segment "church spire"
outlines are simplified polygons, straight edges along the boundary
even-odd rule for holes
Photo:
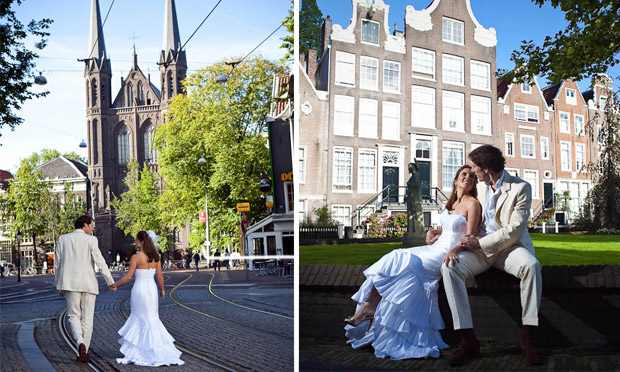
[[[92,0],[91,12],[89,41],[88,58],[93,60],[100,68],[104,59],[107,59],[103,32],[98,0]]]
[[[165,8],[164,21],[163,42],[162,49],[164,61],[159,62],[170,62],[168,59],[171,51],[172,53],[172,58],[176,60],[177,54],[180,50],[181,46],[180,34],[179,33],[175,4],[174,0],[166,0]]]

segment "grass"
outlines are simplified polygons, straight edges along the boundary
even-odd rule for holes
[[[595,265],[620,264],[620,235],[583,235],[561,234],[544,234],[536,233],[531,235],[536,251],[536,256],[543,266],[560,265]],[[402,247],[401,243],[378,243],[333,245],[300,246],[300,264],[345,264],[356,265],[361,264],[368,265],[373,263],[390,251]]]

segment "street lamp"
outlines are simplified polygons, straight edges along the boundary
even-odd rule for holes
[[[210,267],[210,246],[211,242],[210,241],[209,231],[208,212],[208,186],[206,183],[205,192],[205,229],[206,237],[205,244],[207,251],[206,258],[207,256],[207,267]],[[202,165],[206,165],[207,161],[202,157],[198,160],[198,164]]]
[[[95,215],[94,208],[95,210],[94,199],[94,191],[92,182],[92,178],[89,176],[88,178],[90,186],[90,190],[91,210],[91,216],[93,220],[93,227],[97,226],[96,225],[95,220]],[[80,148],[87,148],[87,143],[82,139],[81,143],[79,145]]]
[[[218,83],[221,84],[225,84],[228,80],[228,76],[224,75],[225,74],[221,74],[214,80]],[[229,66],[232,66],[231,72],[232,74],[232,71],[243,59],[239,61],[227,62],[225,62],[223,63]]]
[[[18,230],[15,237],[16,237],[17,246],[18,254],[18,260],[17,277],[18,275],[17,281],[21,283],[21,251],[20,244],[22,239],[22,235],[20,231]]]

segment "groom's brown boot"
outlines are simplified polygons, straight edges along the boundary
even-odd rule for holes
[[[452,365],[460,365],[465,364],[469,362],[476,357],[480,356],[480,345],[474,334],[473,329],[462,329],[461,332],[462,338],[458,348],[448,359],[449,363]]]
[[[524,355],[527,362],[532,365],[538,365],[542,364],[542,356],[540,350],[535,346],[533,334],[534,326],[523,326],[522,335],[520,341],[520,347]]]
[[[77,361],[83,363],[87,363],[90,361],[91,357],[86,352],[86,348],[84,343],[80,343],[78,347],[78,352],[79,354],[77,358]]]

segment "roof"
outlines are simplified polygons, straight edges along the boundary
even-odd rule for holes
[[[271,116],[276,117],[286,110],[286,109],[289,104],[289,98],[291,98],[292,94],[291,90],[293,82],[292,75],[283,75],[285,76],[280,76],[275,79],[273,93],[274,105]]]
[[[159,89],[151,82],[149,80],[149,83],[151,87],[155,92],[157,95],[157,97],[161,99],[161,93]]]
[[[508,89],[511,84],[507,80],[501,79],[501,77],[497,79],[497,97],[500,98],[505,98],[505,95],[508,90]]]
[[[60,156],[45,163],[38,168],[41,169],[42,174],[45,179],[61,179],[82,178],[87,177],[87,165],[80,162],[68,159]]]
[[[588,90],[582,93],[583,98],[586,103],[590,100],[593,100],[594,98],[594,91],[591,89]]]
[[[563,83],[559,83],[557,84],[551,85],[542,89],[543,95],[548,105],[550,106],[553,104],[553,100],[555,99],[560,88],[562,84]]]
[[[8,190],[9,184],[9,180],[13,179],[15,177],[8,171],[0,169],[0,189],[4,190]]]

